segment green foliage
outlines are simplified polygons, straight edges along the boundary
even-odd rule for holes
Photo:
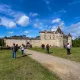
[[[79,37],[74,40],[72,40],[72,46],[75,47],[80,47],[80,37]]]
[[[0,39],[0,46],[4,46],[5,44],[4,39]]]

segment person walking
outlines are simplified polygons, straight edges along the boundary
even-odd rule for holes
[[[15,60],[16,58],[16,49],[15,42],[12,47],[12,56]]]
[[[24,53],[24,45],[22,44],[20,48],[23,56]]]
[[[50,54],[49,49],[49,44],[47,44],[46,47],[46,51],[49,55]]]
[[[72,54],[70,52],[71,46],[68,42],[67,45],[67,55],[68,55]]]

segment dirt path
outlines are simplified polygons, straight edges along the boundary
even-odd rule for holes
[[[80,63],[76,62],[61,58],[52,56],[47,54],[42,54],[44,53],[29,50],[25,50],[25,53],[29,55],[28,56],[32,58],[33,59],[34,59],[50,70],[54,72],[63,80],[80,80]]]

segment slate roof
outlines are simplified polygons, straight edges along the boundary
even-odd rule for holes
[[[64,34],[60,28],[61,27],[58,27],[55,33],[57,33]]]
[[[72,37],[70,33],[67,35],[70,37]]]

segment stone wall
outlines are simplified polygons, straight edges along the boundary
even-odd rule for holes
[[[54,47],[64,47],[64,43],[67,43],[67,39],[66,38],[64,39],[62,34],[55,34],[55,36],[51,34],[51,38],[50,40],[50,35],[49,33],[46,39],[45,39],[44,35],[46,34],[43,33],[39,36],[41,36],[41,39],[39,40],[34,40],[20,39],[4,39],[6,44],[6,45],[11,46],[14,44],[12,43],[18,44],[20,47],[23,43],[25,46],[28,41],[33,47],[38,46],[36,47],[41,47],[42,44],[47,45],[48,44]],[[72,46],[72,38],[70,37],[68,37],[68,41]]]
[[[41,45],[41,40],[26,40],[26,44],[28,42],[34,47],[40,47]]]
[[[58,47],[57,42],[57,40],[23,40],[17,39],[19,40],[13,39],[5,39],[6,47],[7,45],[11,47],[13,44],[14,43],[19,45],[20,47],[23,43],[25,46],[28,41],[33,47],[41,47],[42,44],[47,45],[48,44],[55,47]]]
[[[7,45],[11,47],[13,44],[14,43],[19,45],[20,47],[23,43],[25,45],[26,44],[26,40],[18,39],[4,39],[4,40],[6,44],[7,47]]]

